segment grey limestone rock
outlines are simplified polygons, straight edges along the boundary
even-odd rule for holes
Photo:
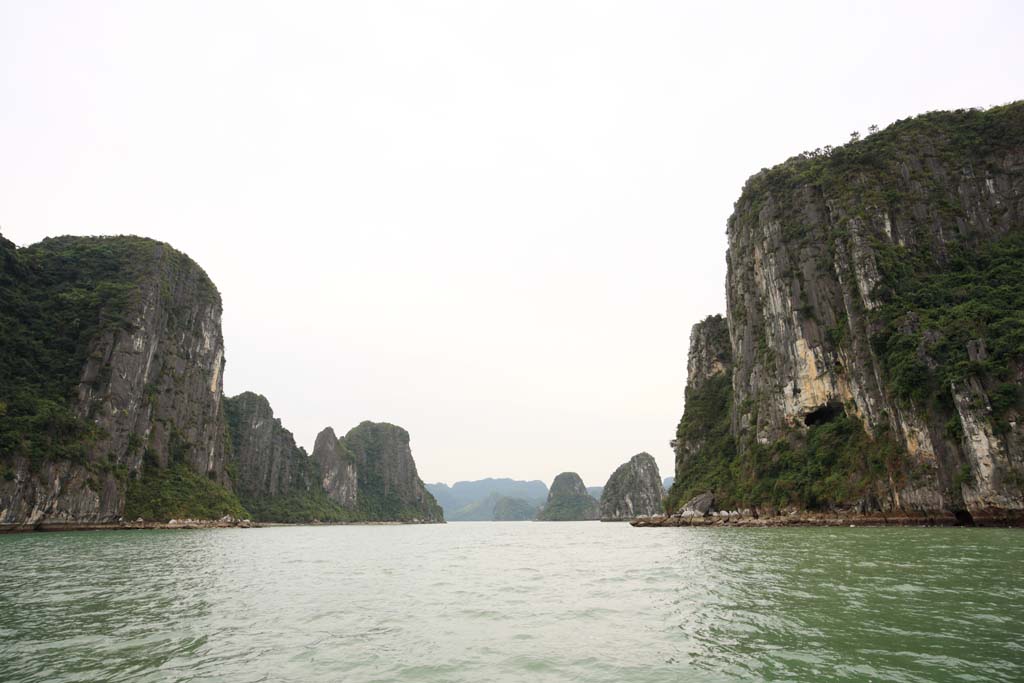
[[[639,453],[615,470],[604,487],[600,498],[600,515],[602,521],[620,521],[629,520],[635,517],[655,515],[662,512],[663,486],[657,464],[653,457],[646,453]]]

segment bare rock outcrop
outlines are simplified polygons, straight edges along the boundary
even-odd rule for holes
[[[600,520],[605,521],[625,521],[640,516],[648,516],[661,513],[664,492],[661,478],[656,461],[649,453],[639,453],[615,470],[604,487],[600,499]]]

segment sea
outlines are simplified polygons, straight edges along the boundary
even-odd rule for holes
[[[902,681],[919,683],[1024,681],[1024,531],[1011,529],[941,528],[634,528],[622,523],[463,522],[440,525],[378,526],[303,526],[238,529],[71,532],[0,535],[0,681],[18,683],[221,681],[236,683],[337,681],[498,682]]]

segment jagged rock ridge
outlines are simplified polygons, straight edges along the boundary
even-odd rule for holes
[[[318,522],[375,521],[441,522],[444,516],[417,476],[406,431],[393,425],[363,422],[340,440],[331,427],[326,428],[317,436],[312,457],[295,444],[292,434],[282,426],[264,397],[248,392],[226,400],[233,445],[232,466],[238,475],[238,492],[243,503],[259,521]]]
[[[235,475],[234,480],[236,490],[241,500],[250,508],[264,500],[298,491],[311,491],[317,483],[311,468],[311,461],[304,450],[296,445],[292,433],[284,428],[264,396],[249,391],[224,400],[233,446],[230,462]]]
[[[353,505],[365,519],[444,522],[443,511],[419,477],[411,451],[408,431],[392,424],[364,421],[350,431],[340,440],[329,427],[320,433],[314,452],[314,459],[321,464],[324,487],[329,497],[344,505]]]

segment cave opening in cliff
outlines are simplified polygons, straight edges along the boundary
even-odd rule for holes
[[[827,423],[839,417],[844,413],[843,406],[836,402],[829,402],[807,413],[804,418],[805,425],[810,427]]]
[[[974,522],[973,517],[970,512],[964,509],[965,510],[958,510],[954,511],[955,518],[960,525],[967,526],[974,526]]]

